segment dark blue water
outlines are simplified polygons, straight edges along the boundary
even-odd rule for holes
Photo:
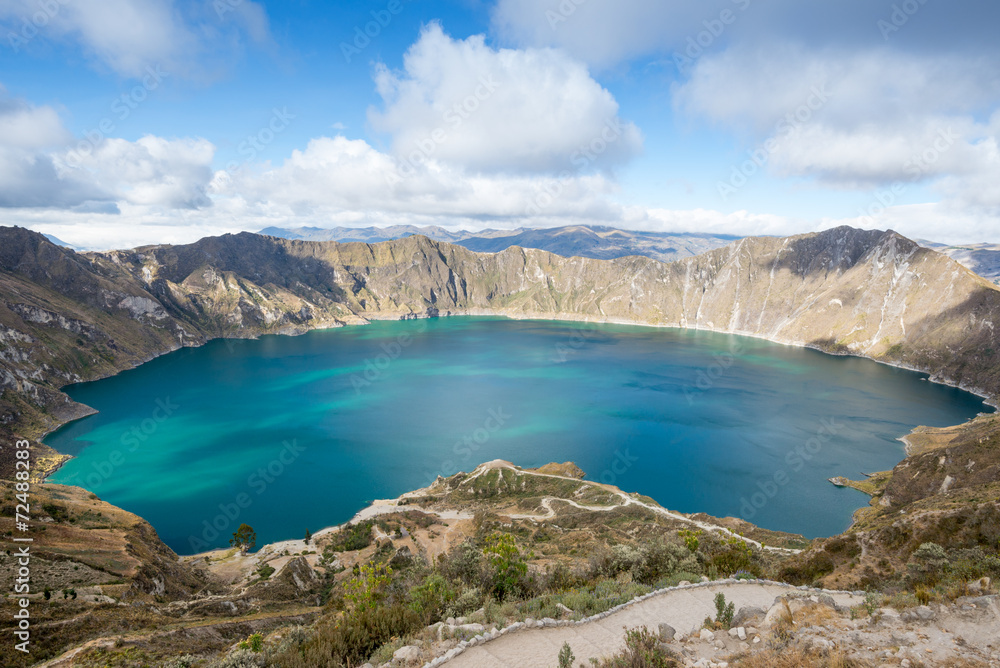
[[[166,543],[183,555],[223,545],[241,521],[256,528],[259,545],[345,521],[372,499],[392,497],[497,457],[530,468],[554,461],[574,461],[592,478],[651,496],[669,509],[744,518],[765,527],[816,537],[841,532],[868,498],[854,490],[834,488],[826,478],[890,469],[904,456],[900,438],[917,425],[956,425],[988,408],[975,395],[925,381],[923,376],[855,358],[841,358],[753,339],[701,332],[489,318],[451,318],[425,321],[385,322],[289,337],[269,336],[257,341],[216,341],[198,349],[182,349],[112,378],[66,388],[72,398],[101,412],[66,426],[45,440],[59,451],[76,455],[52,481],[80,485],[149,520]]]

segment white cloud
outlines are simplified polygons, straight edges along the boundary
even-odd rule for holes
[[[618,118],[619,107],[613,96],[596,82],[581,63],[551,49],[493,50],[480,35],[457,41],[446,35],[438,24],[430,24],[406,54],[402,73],[380,66],[376,75],[377,89],[384,102],[384,110],[370,110],[370,121],[377,130],[391,134],[394,153],[416,164],[428,158],[478,171],[536,172],[604,168],[624,162],[640,152],[642,140],[637,127]]]
[[[216,148],[205,139],[180,139],[170,140],[153,136],[145,136],[134,142],[115,138],[104,140],[89,155],[74,154],[75,160],[72,167],[60,160],[63,174],[82,174],[116,193],[118,199],[131,204],[157,206],[169,209],[194,209],[212,206],[206,192],[213,175],[211,164]]]
[[[989,115],[1000,103],[1000,77],[984,77],[983,72],[995,72],[998,64],[981,55],[940,57],[905,55],[880,49],[857,52],[810,52],[798,47],[765,51],[732,49],[720,55],[703,58],[695,67],[689,80],[675,88],[675,105],[683,112],[729,129],[750,146],[767,148],[769,171],[778,177],[810,177],[829,187],[871,190],[895,184],[905,187],[926,182],[952,205],[969,209],[988,208],[1000,213],[1000,200],[990,186],[1000,173],[996,142],[1000,136],[1000,114]]]
[[[215,70],[239,51],[242,33],[246,33],[255,43],[266,44],[271,40],[266,13],[260,4],[247,0],[221,0],[187,5],[171,0],[51,0],[45,3],[34,0],[0,0],[0,20],[9,46],[17,52],[32,50],[34,39],[67,41],[78,45],[87,57],[121,76],[132,78],[143,76],[149,67],[161,67],[178,76],[216,76]]]

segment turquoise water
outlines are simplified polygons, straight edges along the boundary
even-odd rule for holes
[[[214,341],[199,349],[182,349],[112,378],[66,388],[70,397],[99,411],[52,434],[45,443],[73,456],[52,481],[80,485],[150,521],[165,542],[182,555],[225,544],[240,521],[254,526],[260,545],[345,521],[372,499],[393,497],[444,476],[499,457],[528,468],[554,461],[574,461],[593,478],[651,496],[670,509],[744,518],[769,528],[816,536],[831,535],[848,527],[852,512],[868,502],[862,493],[829,485],[828,477],[889,469],[904,456],[899,438],[916,425],[955,425],[988,408],[972,394],[924,381],[921,375],[854,358],[840,358],[754,339],[702,332],[490,318],[382,322],[291,337],[268,336],[256,341]]]

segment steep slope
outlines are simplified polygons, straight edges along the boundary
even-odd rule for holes
[[[420,227],[401,225],[382,228],[282,228],[272,227],[261,230],[259,234],[293,240],[355,242],[373,243],[420,235],[439,241],[456,244],[477,252],[499,252],[513,246],[543,250],[567,257],[577,256],[598,259],[610,259],[635,255],[640,255],[667,262],[697,255],[727,245],[739,236],[690,233],[670,233],[624,230],[601,226],[574,225],[554,228],[468,231],[464,230],[453,232],[436,226]]]
[[[785,239],[750,238],[697,257],[666,264],[642,256],[603,260],[562,257],[545,252],[512,247],[495,254],[478,254],[456,246],[413,237],[377,244],[290,241],[246,233],[206,239],[186,246],[158,246],[96,254],[77,254],[22,229],[3,228],[0,232],[0,380],[5,423],[38,432],[83,411],[55,390],[67,383],[104,376],[183,345],[199,345],[210,337],[245,337],[268,333],[293,333],[374,319],[464,313],[626,322],[713,330],[765,337],[775,341],[864,356],[927,371],[939,379],[995,396],[1000,393],[1000,368],[995,324],[1000,316],[1000,291],[953,261],[894,233],[843,228]],[[26,410],[24,401],[42,410]]]

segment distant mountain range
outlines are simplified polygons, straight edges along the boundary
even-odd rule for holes
[[[956,246],[952,246],[921,240],[920,244],[949,256],[971,270],[996,284],[1000,284],[1000,244],[989,244],[985,243]]]
[[[401,225],[382,228],[375,227],[357,228],[338,227],[329,229],[313,227],[286,228],[272,227],[261,230],[259,234],[293,240],[377,243],[421,234],[436,241],[456,244],[477,252],[496,253],[512,246],[544,250],[566,257],[584,257],[596,259],[612,259],[636,255],[669,262],[695,256],[725,246],[743,237],[728,235],[633,231],[601,226],[569,226],[554,228],[520,228],[512,230],[452,231],[436,226],[423,227]],[[921,245],[951,257],[969,269],[996,284],[1000,284],[1000,244],[978,244],[955,246],[919,239]]]
[[[289,228],[270,227],[262,230],[258,234],[293,240],[379,243],[421,234],[436,241],[456,244],[477,252],[497,253],[512,246],[543,250],[567,257],[585,257],[595,259],[611,259],[639,255],[666,262],[692,257],[727,245],[741,237],[729,235],[632,231],[600,226],[569,226],[554,228],[520,228],[511,230],[451,231],[435,226],[422,227],[403,225],[386,227],[351,228],[339,227],[328,229],[311,227]]]

